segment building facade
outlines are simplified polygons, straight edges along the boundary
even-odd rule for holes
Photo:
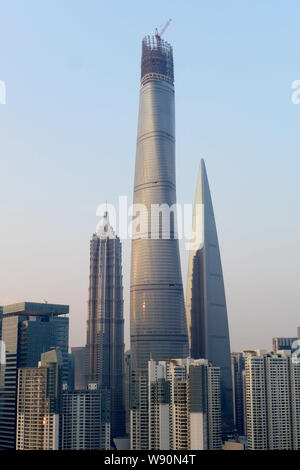
[[[86,348],[84,347],[72,347],[71,349],[71,353],[73,357],[74,363],[74,389],[77,390],[85,390],[87,386],[86,381]]]
[[[115,234],[109,222],[107,211],[98,230],[93,236],[90,243],[90,272],[86,350],[87,382],[96,382],[100,388],[109,389],[111,394],[111,438],[125,436],[124,380],[124,329],[123,306],[122,263],[122,251],[120,239]]]
[[[298,338],[294,337],[274,337],[272,340],[273,350],[276,354],[278,351],[287,350],[292,350],[293,345]]]
[[[188,354],[188,345],[184,301],[178,243],[176,236],[176,225],[170,213],[165,228],[161,217],[154,217],[153,211],[165,204],[168,209],[176,203],[175,158],[175,121],[173,55],[172,47],[157,36],[153,37],[147,36],[142,43],[141,85],[134,186],[134,203],[139,221],[134,227],[132,246],[131,274],[131,361],[133,370],[147,370],[147,364],[151,357],[155,360],[162,360],[178,356],[185,358]]]
[[[294,362],[292,356],[286,351],[282,351],[275,354],[257,350],[253,351],[245,351],[246,393],[247,421],[248,450],[299,450],[300,396],[299,380],[300,368],[300,363]]]
[[[176,216],[172,208],[176,202],[175,158],[175,119],[173,53],[171,46],[157,35],[153,37],[147,36],[142,42],[141,82],[134,186],[133,226],[131,264],[130,321],[131,359],[133,382],[131,389],[132,420],[138,428],[134,434],[138,440],[130,444],[137,449],[148,449],[148,433],[147,408],[142,399],[147,393],[147,372],[148,362],[151,358],[156,361],[188,356],[188,340],[178,241],[176,230]]]
[[[17,391],[18,381],[17,374],[18,368],[31,367],[37,367],[42,353],[54,349],[58,349],[62,352],[63,366],[63,381],[68,382],[68,332],[69,320],[67,316],[69,312],[69,306],[44,303],[36,303],[25,302],[3,307],[2,330],[2,339],[5,349],[5,364],[1,364],[0,385],[0,450],[15,449],[16,433]]]
[[[130,431],[130,392],[131,370],[131,354],[130,350],[129,350],[125,352],[124,363],[124,392],[125,414],[125,421],[126,435],[128,435],[129,437]]]
[[[232,383],[230,357],[230,345],[226,301],[222,268],[218,238],[212,202],[205,165],[205,161],[201,160],[196,192],[193,217],[193,225],[189,256],[186,308],[191,357],[196,358],[206,358],[215,366],[221,368],[222,414],[224,427],[230,430],[233,424]]]
[[[243,353],[239,353],[233,352],[231,355],[232,386],[233,392],[233,407],[234,427],[236,432],[241,436],[245,435],[244,409],[244,399],[243,376],[243,372],[245,369],[245,364],[244,357]]]
[[[80,390],[72,391],[64,390],[63,395],[62,439],[62,450],[110,450],[110,391],[103,389],[99,389],[97,382],[90,382],[86,390]]]
[[[221,421],[220,368],[211,367],[207,360],[179,359],[157,362],[149,360],[148,374],[149,450],[220,450],[222,446]]]
[[[60,446],[60,442],[62,402],[62,368],[63,364],[61,351],[57,351],[53,350],[42,354],[40,363],[38,367],[28,368],[19,368],[18,373],[17,414],[16,450],[59,450]]]

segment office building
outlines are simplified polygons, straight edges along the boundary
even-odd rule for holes
[[[187,290],[186,308],[191,357],[196,358],[206,358],[215,366],[221,368],[221,380],[222,414],[224,429],[232,430],[233,420],[232,389],[232,383],[230,357],[230,347],[226,300],[219,245],[213,207],[204,160],[201,160],[196,191],[193,218],[192,236],[190,245]]]
[[[69,320],[67,316],[69,312],[69,306],[44,303],[23,302],[18,304],[3,306],[2,331],[2,340],[5,346],[5,364],[1,365],[0,388],[0,450],[15,449],[17,398],[17,372],[19,368],[30,367],[37,367],[42,353],[54,349],[59,349],[62,354],[63,381],[68,382],[68,330]]]
[[[158,34],[154,36],[146,36],[142,42],[141,81],[134,186],[133,206],[134,216],[131,264],[130,324],[132,383],[131,391],[132,421],[137,428],[134,435],[139,440],[130,444],[136,449],[148,449],[148,431],[147,405],[141,400],[147,396],[147,372],[148,362],[151,358],[156,361],[188,356],[188,341],[176,221],[176,211],[172,210],[176,201],[175,158],[175,119],[173,53],[171,45],[164,41]]]
[[[90,273],[86,352],[87,374],[87,382],[96,382],[100,388],[109,389],[111,394],[111,438],[125,436],[124,380],[124,329],[123,306],[122,263],[122,251],[120,239],[115,234],[109,222],[107,211],[97,232],[93,236],[90,243]]]
[[[142,43],[141,84],[134,189],[134,203],[142,212],[139,225],[133,234],[131,268],[131,360],[132,370],[147,370],[147,364],[151,357],[155,360],[162,360],[178,356],[185,358],[188,354],[187,334],[179,250],[174,218],[169,216],[169,230],[165,228],[161,216],[158,221],[150,217],[155,205],[166,205],[169,209],[176,202],[175,159],[175,124],[173,54],[172,47],[158,36],[147,36]]]

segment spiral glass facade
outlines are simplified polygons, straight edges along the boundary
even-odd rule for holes
[[[172,214],[171,213],[169,233],[163,232],[161,218],[157,223],[151,222],[151,213],[153,205],[170,207],[176,203],[175,160],[175,122],[173,60],[172,47],[158,36],[148,37],[143,40],[142,50],[141,84],[135,173],[134,188],[134,206],[139,209],[135,215],[139,221],[133,234],[131,268],[131,365],[133,370],[147,370],[147,361],[151,358],[156,361],[177,357],[188,357],[188,341],[178,242]]]

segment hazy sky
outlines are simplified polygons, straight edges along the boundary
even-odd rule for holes
[[[132,199],[139,91],[141,39],[172,17],[172,22],[164,36],[174,46],[176,99],[177,177],[178,200],[183,203],[193,202],[200,157],[205,158],[217,222],[227,297],[232,350],[254,347],[270,348],[272,336],[294,336],[300,320],[300,235],[299,206],[300,142],[299,138],[300,106],[291,103],[291,83],[300,78],[299,31],[300,4],[298,0],[209,0],[120,1],[78,0],[12,0],[0,3],[0,79],[6,82],[6,105],[0,105],[0,305],[26,300],[70,304],[70,337],[72,346],[85,344],[89,263],[89,239],[97,224],[96,207],[107,200],[115,204],[120,194]],[[126,321],[129,317],[129,243],[124,243],[124,284]],[[185,284],[187,252],[182,251],[182,264]]]

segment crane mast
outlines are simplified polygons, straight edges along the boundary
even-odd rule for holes
[[[155,36],[159,39],[161,39],[161,37],[164,33],[170,24],[172,20],[173,19],[169,19],[164,26],[160,32],[159,34],[157,27],[155,30]]]

